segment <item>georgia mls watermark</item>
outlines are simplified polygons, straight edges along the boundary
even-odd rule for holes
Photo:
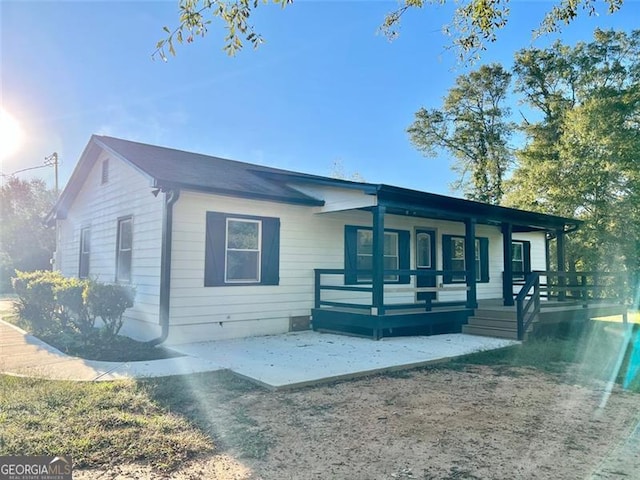
[[[0,456],[0,480],[72,480],[72,461],[70,456]]]

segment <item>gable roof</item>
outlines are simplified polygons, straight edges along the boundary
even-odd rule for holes
[[[323,205],[322,201],[311,197],[289,187],[284,182],[265,178],[264,173],[277,174],[291,173],[281,170],[212,156],[134,142],[106,136],[94,136],[94,140],[107,150],[132,164],[153,178],[156,186],[168,188],[180,188],[238,196],[247,196],[269,200],[310,205]]]
[[[289,186],[289,184],[316,184],[358,190],[377,197],[378,204],[386,206],[389,213],[456,220],[474,217],[481,223],[498,224],[505,221],[519,227],[513,231],[524,231],[575,228],[583,222],[574,219],[498,206],[457,198],[386,185],[355,182],[296,172],[147,144],[106,136],[93,135],[83,153],[68,183],[46,221],[51,224],[56,218],[65,218],[68,209],[79,192],[100,154],[104,150],[135,168],[150,179],[150,187],[164,189],[185,189],[231,196],[311,206],[324,206],[323,199],[315,198]]]
[[[67,212],[80,190],[102,150],[106,151],[133,167],[150,179],[150,184],[155,188],[180,188],[205,192],[313,206],[322,206],[324,202],[289,187],[282,180],[282,174],[291,172],[207,155],[147,144],[106,136],[92,135],[70,179],[46,220],[49,224],[56,218],[65,218]],[[265,174],[280,175],[280,181],[271,178],[267,178]]]

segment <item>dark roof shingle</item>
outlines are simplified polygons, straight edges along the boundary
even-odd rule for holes
[[[96,142],[115,153],[155,179],[157,186],[176,186],[210,192],[243,194],[249,196],[288,202],[315,205],[321,205],[323,201],[315,199],[289,187],[268,174],[295,174],[287,171],[195,153],[129,141],[107,136],[93,136]]]

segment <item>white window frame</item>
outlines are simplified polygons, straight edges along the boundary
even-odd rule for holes
[[[465,272],[467,270],[466,261],[466,242],[464,237],[452,236],[451,239],[452,244],[451,246],[451,251],[452,255],[451,262],[458,261],[462,260]],[[474,238],[474,246],[476,269],[476,282],[482,282],[482,268],[480,238]],[[456,240],[462,242],[462,257],[458,258],[453,256],[456,250],[453,245]],[[452,277],[452,282],[462,282],[465,280],[465,276],[453,274]]]
[[[130,283],[132,276],[133,254],[132,255],[133,247],[133,216],[118,218],[117,227],[117,239],[116,262],[116,282],[121,283]],[[122,277],[122,270],[120,267],[120,259],[123,252],[130,252],[129,256],[128,275],[127,277]],[[123,224],[130,223],[130,229],[131,235],[129,248],[122,248],[123,240],[122,242],[123,229],[124,231]]]
[[[225,259],[224,282],[231,284],[243,284],[252,283],[259,284],[261,281],[261,273],[262,267],[261,263],[262,251],[262,221],[260,220],[234,217],[227,217],[225,224]],[[257,279],[229,279],[228,274],[228,269],[229,263],[228,256],[229,252],[257,252]],[[229,228],[230,222],[237,222],[257,224],[258,228],[257,249],[247,249],[229,248]]]
[[[88,227],[82,227],[80,231],[80,256],[78,268],[78,278],[88,278],[89,276],[90,263],[91,241],[90,237],[91,233],[91,227],[87,226]],[[83,270],[83,266],[86,261],[86,275],[82,276]]]
[[[395,255],[387,254],[384,253],[384,246],[383,244],[383,254],[384,258],[395,258],[395,266],[390,270],[398,270],[400,257],[399,258],[400,248],[399,244],[400,240],[398,232],[388,231],[384,231],[384,245],[386,243],[386,236],[395,236]],[[357,247],[360,245],[359,237],[361,233],[367,232],[373,235],[372,229],[357,229],[356,240],[356,258],[363,257],[371,257],[372,261],[371,263],[373,266],[373,252],[370,254],[366,254],[360,253]],[[372,282],[372,276],[360,274],[356,277],[359,283]],[[384,282],[395,282],[399,281],[399,275],[384,275]]]
[[[462,261],[463,268],[461,269],[466,271],[466,256],[465,237],[460,237],[452,236],[450,240],[451,240],[451,265],[453,268],[454,262]],[[466,277],[465,275],[460,275],[452,274],[451,279],[452,282],[461,282],[465,281]],[[457,249],[453,246],[455,242],[461,242],[462,246],[461,253],[461,257],[456,257],[455,254]]]
[[[432,240],[432,234],[422,231],[421,231],[416,234],[416,242],[417,246],[416,251],[416,268],[432,269],[432,247],[433,249]],[[421,264],[419,261],[420,253],[420,247],[419,242],[422,237],[426,238],[428,240],[427,244],[427,248],[425,257],[427,261]]]
[[[524,241],[517,241],[513,240],[512,243],[512,260],[511,258],[512,265],[512,272],[514,280],[524,280],[524,273],[520,274],[513,274],[513,272],[524,272],[525,270]],[[520,250],[520,260],[514,259],[516,251],[516,245]],[[513,264],[516,262],[521,263],[521,268],[517,270],[513,268]]]

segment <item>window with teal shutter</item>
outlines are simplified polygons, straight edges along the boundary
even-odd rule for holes
[[[443,280],[444,284],[461,283],[466,283],[466,277],[462,272],[466,270],[465,246],[465,237],[452,235],[442,235],[443,270],[452,272],[444,275]],[[476,237],[475,242],[476,280],[479,283],[485,283],[489,282],[489,239],[484,237]]]
[[[365,227],[346,225],[345,230],[345,284],[371,283],[372,279],[373,253],[373,232],[371,227]],[[409,231],[385,229],[384,235],[383,262],[385,270],[401,270],[410,268],[410,235]],[[410,283],[410,277],[406,275],[397,275],[389,274],[384,277],[385,283],[394,283],[405,284]]]
[[[531,245],[529,241],[512,241],[512,264],[513,280],[524,280],[526,274],[531,272]]]
[[[258,285],[279,285],[279,252],[280,222],[279,218],[229,214],[220,212],[207,212],[206,219],[205,275],[204,282],[205,286]]]

